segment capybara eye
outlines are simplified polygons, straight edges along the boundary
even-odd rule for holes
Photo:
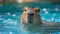
[[[23,10],[26,11],[28,10]]]
[[[39,12],[41,11],[38,9],[34,11]]]
[[[35,12],[38,12],[36,9]]]

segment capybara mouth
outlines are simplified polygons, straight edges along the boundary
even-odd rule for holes
[[[33,16],[28,16],[28,23],[32,23],[33,21]]]

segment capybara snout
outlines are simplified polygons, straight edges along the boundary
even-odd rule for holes
[[[29,16],[34,16],[34,13],[28,13]]]

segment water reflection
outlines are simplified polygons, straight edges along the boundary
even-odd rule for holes
[[[60,5],[57,5],[57,7],[56,7],[56,5],[52,5],[51,3],[42,3],[42,4],[41,3],[29,3],[29,4],[28,3],[23,3],[23,4],[4,4],[4,6],[1,7],[0,5],[0,32],[1,34],[23,34],[23,32],[20,31],[20,18],[23,11],[23,9],[25,6],[28,6],[28,7],[39,7],[41,10],[40,14],[41,14],[41,17],[42,17],[42,22],[44,20],[44,21],[51,21],[51,22],[60,22]],[[40,33],[42,34],[51,34],[52,33],[52,34],[59,34],[60,33],[60,30],[59,31],[58,30],[55,31],[55,30],[51,31],[48,30],[48,32],[45,29],[44,32],[41,31]],[[24,34],[34,34],[33,32],[27,32],[27,33],[26,32]],[[39,34],[39,33],[35,33],[35,34]],[[58,28],[59,26],[55,27]],[[56,8],[57,8],[57,9]],[[56,9],[56,10],[55,9]],[[47,11],[47,12],[46,12]],[[44,28],[44,27],[43,27]],[[43,30],[43,29],[42,30]]]

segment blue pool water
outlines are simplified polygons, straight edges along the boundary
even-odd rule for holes
[[[40,13],[42,21],[46,21],[55,22],[60,22],[60,4],[56,4],[46,3],[24,3],[22,4],[4,4],[0,6],[0,34],[23,34],[20,29],[20,18],[23,11],[23,9],[25,6],[32,7],[36,7],[40,8]],[[60,34],[60,32],[54,32],[51,34]],[[25,34],[29,34],[28,31],[27,33],[23,33]],[[39,33],[34,33],[37,34]],[[49,34],[50,34],[50,33],[49,32]]]

